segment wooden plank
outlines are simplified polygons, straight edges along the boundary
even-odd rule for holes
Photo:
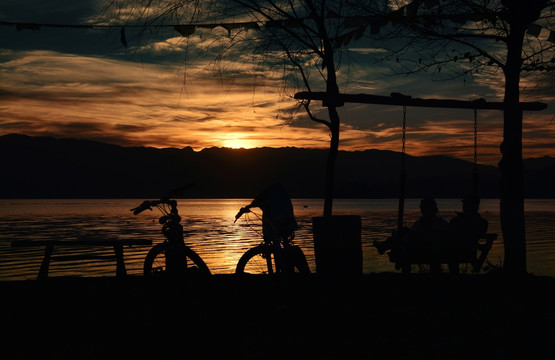
[[[504,107],[504,102],[489,102],[483,99],[468,101],[449,99],[431,99],[413,98],[409,96],[397,93],[392,93],[391,96],[386,96],[366,94],[339,94],[337,101],[339,106],[346,102],[386,105],[421,107],[448,108],[469,109],[502,110]],[[299,92],[294,95],[294,99],[303,100],[316,100],[323,101],[325,105],[328,101],[327,92]],[[522,109],[528,111],[540,111],[547,108],[547,104],[539,102],[521,102]]]
[[[84,238],[75,240],[20,240],[12,241],[11,247],[25,247],[46,246],[45,254],[38,275],[38,279],[46,279],[48,276],[49,267],[51,260],[65,261],[89,259],[116,259],[116,276],[123,277],[127,275],[123,255],[123,246],[138,245],[152,245],[152,241],[145,239],[133,239],[129,240],[111,239],[99,239]],[[52,256],[54,246],[112,246],[116,255],[85,254],[65,255]]]
[[[110,255],[88,254],[76,254],[74,255],[56,255],[51,257],[51,261],[66,261],[87,260],[113,260],[117,257],[114,255]]]
[[[46,246],[106,246],[123,245],[121,246],[139,245],[143,246],[152,245],[152,240],[144,239],[133,239],[129,240],[113,239],[93,239],[85,238],[87,239],[69,240],[18,240],[12,241],[11,246],[14,247],[23,247]]]

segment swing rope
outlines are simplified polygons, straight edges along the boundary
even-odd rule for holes
[[[401,161],[400,186],[399,191],[398,217],[397,222],[397,228],[400,232],[403,226],[404,216],[405,190],[406,181],[407,175],[405,162],[406,148],[405,150],[406,136],[406,114],[407,110],[406,106],[403,106],[402,131],[402,138]]]
[[[406,164],[406,124],[407,118],[406,116],[407,110],[406,106],[403,106],[402,131],[401,163],[399,197],[398,209],[397,228],[399,232],[402,229],[404,220],[404,208],[406,192],[406,181],[407,177]],[[473,128],[473,145],[474,149],[473,160],[472,183],[472,194],[476,199],[480,198],[479,184],[478,157],[478,113],[476,108],[473,112],[474,117]]]
[[[479,182],[479,174],[477,161],[478,159],[478,123],[477,121],[478,117],[477,113],[477,109],[474,109],[474,125],[473,123],[474,129],[474,147],[473,170],[472,175],[473,183],[472,194],[476,199],[480,199]]]

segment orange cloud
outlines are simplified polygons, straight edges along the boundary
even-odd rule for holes
[[[18,132],[30,135],[49,135],[95,139],[123,145],[165,147],[192,147],[197,150],[214,146],[244,147],[285,146],[326,148],[330,145],[328,128],[308,120],[303,110],[296,110],[296,103],[288,98],[284,87],[283,70],[275,71],[260,64],[252,64],[243,59],[222,61],[217,63],[197,61],[186,65],[139,63],[116,59],[56,53],[52,51],[29,51],[25,52],[3,51],[4,62],[0,64],[0,71],[3,81],[0,85],[0,134]],[[407,153],[414,155],[444,154],[471,160],[473,155],[472,110],[460,110],[409,108],[407,114]],[[340,148],[344,150],[378,149],[400,151],[402,109],[398,107],[354,104],[347,104],[340,112],[342,123]],[[459,86],[441,83],[433,89],[428,89],[416,80],[402,79],[383,81],[371,73],[360,70],[360,80],[353,81],[353,88],[385,95],[394,90],[413,89],[411,95],[423,97],[441,94],[454,94]],[[526,114],[524,128],[524,155],[529,156],[554,155],[552,140],[555,134],[552,113]],[[480,162],[494,164],[499,160],[499,147],[502,137],[502,113],[498,111],[479,111],[479,150]],[[491,86],[499,86],[491,77],[478,80],[485,92],[495,93]],[[314,102],[313,111],[325,118],[326,110]],[[213,70],[219,68],[227,70],[218,76]]]

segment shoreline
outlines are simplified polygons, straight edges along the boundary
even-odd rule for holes
[[[494,273],[451,276],[447,275],[377,273],[350,279],[324,279],[316,275],[289,278],[260,276],[213,275],[209,277],[147,280],[141,277],[117,278],[113,277],[85,278],[70,277],[0,282],[6,311],[2,323],[9,333],[2,341],[7,352],[22,358],[47,358],[66,359],[119,357],[126,358],[192,358],[207,359],[229,357],[242,358],[353,358],[374,356],[378,358],[441,358],[452,359],[483,358],[552,358],[555,348],[555,278],[529,275],[518,280]]]

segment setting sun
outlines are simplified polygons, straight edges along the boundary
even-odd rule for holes
[[[258,145],[257,141],[255,140],[247,139],[235,138],[233,139],[227,139],[223,140],[221,144],[224,147],[237,149],[242,148],[248,149],[257,147]]]

